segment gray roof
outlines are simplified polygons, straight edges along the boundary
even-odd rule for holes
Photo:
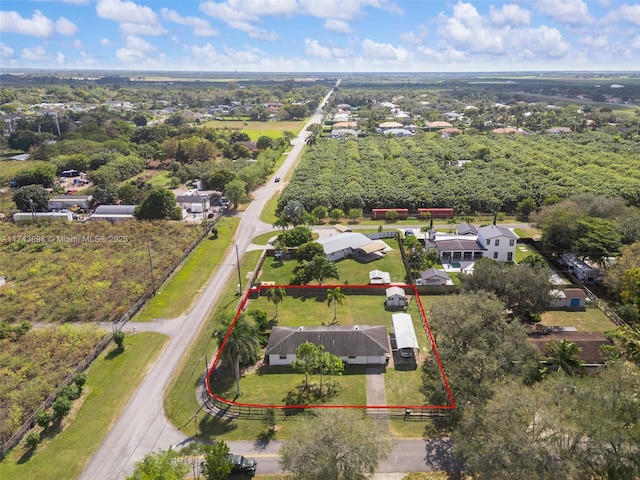
[[[475,235],[478,231],[476,227],[468,223],[464,222],[462,222],[456,226],[456,233],[462,235],[467,235],[471,234]]]
[[[411,316],[405,313],[397,313],[392,315],[392,320],[396,342],[397,349],[410,348],[418,349],[419,347]]]
[[[52,201],[88,201],[93,199],[93,195],[56,195],[49,200]]]
[[[509,229],[505,227],[494,225],[487,225],[489,226],[480,227],[478,230],[478,235],[485,239],[487,239],[504,236],[505,237],[516,239],[519,237]]]
[[[95,214],[106,215],[112,214],[121,215],[133,215],[135,212],[136,205],[100,205],[95,209]]]
[[[278,327],[273,327],[265,352],[266,355],[275,354],[294,354],[298,346],[306,342],[324,346],[324,350],[338,356],[381,356],[389,353],[387,331],[385,326],[354,325],[335,325],[330,326]]]
[[[176,202],[179,203],[198,203],[205,204],[208,199],[208,197],[207,196],[185,195],[180,195],[176,196]]]
[[[449,275],[444,271],[433,268],[424,271],[420,273],[422,280],[430,278],[437,277],[448,280],[450,279]]]
[[[323,246],[325,254],[327,255],[341,251],[350,248],[354,250],[369,244],[373,242],[373,241],[361,233],[351,232],[346,232],[317,240],[317,243],[319,243]]]
[[[481,251],[485,250],[476,240],[468,239],[455,239],[450,239],[440,240],[436,239],[435,243],[439,251]]]

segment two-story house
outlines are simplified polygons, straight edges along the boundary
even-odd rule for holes
[[[505,227],[494,225],[490,225],[478,228],[477,235],[477,242],[485,249],[484,256],[497,261],[513,262],[514,260],[517,237],[512,231]]]

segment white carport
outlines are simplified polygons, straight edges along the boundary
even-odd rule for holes
[[[392,321],[397,349],[400,350],[407,348],[417,350],[419,347],[412,320],[411,315],[404,313],[392,314]]]

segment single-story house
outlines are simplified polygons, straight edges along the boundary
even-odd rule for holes
[[[48,208],[52,211],[66,209],[72,209],[75,207],[82,210],[88,210],[91,206],[93,199],[93,195],[57,195],[48,200]]]
[[[340,139],[348,137],[358,137],[359,135],[359,131],[355,129],[350,129],[343,128],[339,129],[333,129],[330,134],[331,138],[338,139]]]
[[[378,127],[382,130],[395,129],[399,129],[403,127],[403,124],[398,122],[390,121],[388,122],[384,122],[380,123]]]
[[[403,353],[409,350],[419,350],[419,346],[411,316],[405,313],[396,313],[392,315],[392,322],[395,339],[396,347],[401,352],[402,356],[408,356]]]
[[[326,256],[328,260],[335,261],[343,259],[349,256],[364,257],[376,253],[381,253],[388,248],[387,244],[380,240],[372,240],[363,234],[354,232],[346,232],[317,240],[323,247]]]
[[[55,223],[65,222],[69,223],[73,221],[73,217],[71,212],[21,212],[13,214],[13,220],[15,224],[47,223]]]
[[[194,204],[199,204],[198,213],[205,211],[209,209],[210,205],[209,197],[204,195],[177,195],[176,200],[177,206],[188,210],[192,210]]]
[[[373,270],[369,272],[369,284],[390,284],[390,275],[388,272],[384,272],[379,270]]]
[[[413,135],[413,133],[407,129],[403,128],[391,128],[393,129],[388,129],[382,130],[378,133],[382,133],[387,136],[404,137],[408,137]]]
[[[416,284],[421,285],[445,285],[453,283],[449,276],[445,271],[436,269],[435,268],[431,268],[420,273],[420,278],[416,279]]]
[[[585,310],[587,295],[583,289],[579,288],[566,288],[562,290],[556,289],[552,290],[552,294],[553,298],[552,305],[554,308],[570,310]]]
[[[382,365],[386,364],[389,351],[389,343],[386,327],[381,325],[376,326],[362,325],[333,325],[327,326],[273,327],[266,347],[265,358],[270,365],[291,365],[296,358],[296,349],[303,343],[307,342],[323,346],[325,350],[341,358],[345,363],[364,365],[373,364]]]
[[[450,128],[454,126],[450,123],[445,121],[428,121],[424,123],[426,124],[425,125],[430,131],[433,129],[437,129]]]
[[[548,353],[545,345],[552,340],[558,341],[567,340],[576,344],[581,350],[578,356],[585,364],[585,367],[600,367],[606,363],[601,351],[601,347],[605,345],[613,345],[601,332],[589,332],[569,331],[565,330],[563,331],[558,331],[543,335],[534,337],[528,337],[528,341],[532,343],[540,352],[542,357],[547,357]]]
[[[389,308],[406,308],[408,305],[408,300],[405,293],[404,289],[396,286],[390,287],[385,290],[386,297],[385,302],[385,306]]]

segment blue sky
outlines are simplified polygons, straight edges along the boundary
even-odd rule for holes
[[[2,0],[0,8],[0,66],[8,68],[105,69],[195,71],[374,72],[454,72],[477,71],[587,70],[640,71],[640,2],[608,0],[513,0],[509,1],[345,0]]]

